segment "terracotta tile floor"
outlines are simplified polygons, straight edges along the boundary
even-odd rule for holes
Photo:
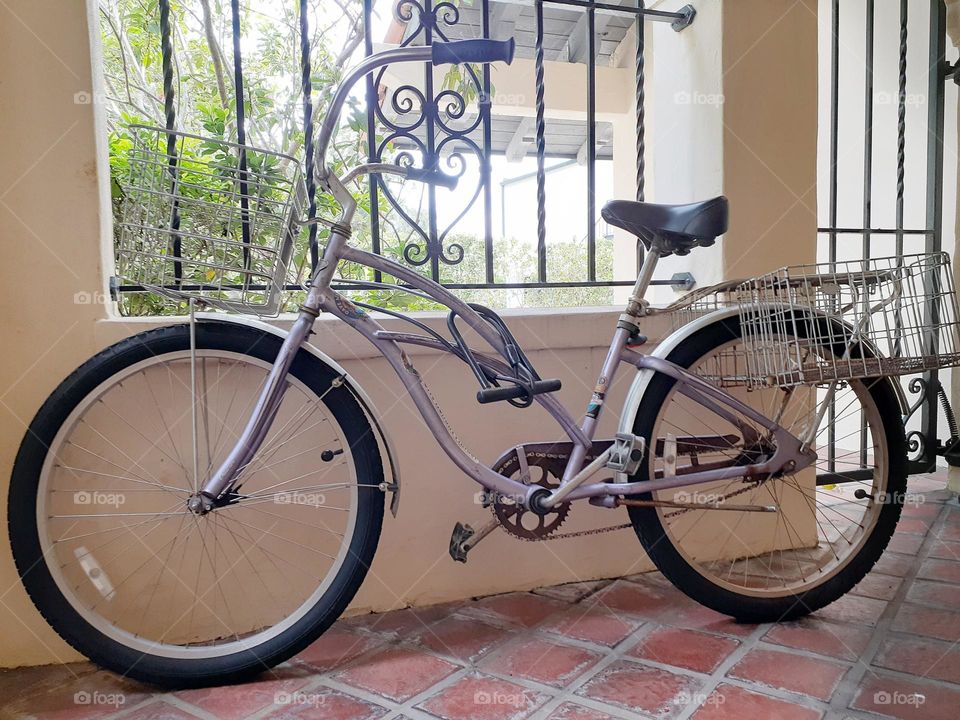
[[[656,573],[612,581],[582,583],[342,620],[311,648],[258,681],[239,686],[161,694],[82,663],[0,672],[0,717],[180,719],[185,718],[319,718],[323,720],[390,718],[413,720],[598,720],[618,718],[777,720],[893,717],[956,720],[960,715],[960,509],[948,499],[942,475],[912,477],[910,501],[891,550],[853,593],[809,618],[775,625],[739,625],[690,601]]]

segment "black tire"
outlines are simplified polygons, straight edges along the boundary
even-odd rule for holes
[[[113,345],[87,361],[62,382],[37,413],[19,449],[12,474],[8,511],[10,536],[16,567],[26,590],[43,617],[63,639],[94,662],[127,677],[164,687],[191,687],[238,682],[262,672],[300,652],[321,635],[344,611],[363,581],[377,548],[384,510],[384,494],[377,486],[384,480],[377,440],[360,405],[345,384],[330,388],[338,373],[310,353],[300,350],[290,372],[320,397],[339,425],[352,450],[359,486],[355,531],[348,554],[325,593],[297,622],[259,646],[222,656],[199,659],[177,659],[143,653],[116,641],[87,622],[61,593],[43,557],[37,523],[38,483],[49,445],[73,409],[99,385],[131,365],[155,356],[189,349],[189,326],[179,325],[147,331]],[[268,363],[275,359],[282,340],[268,332],[227,323],[203,322],[197,324],[197,347],[248,355]]]
[[[899,402],[890,380],[863,380],[879,410],[889,452],[886,502],[880,503],[879,519],[859,552],[838,572],[821,584],[797,594],[790,594],[779,597],[757,597],[732,591],[712,582],[688,562],[670,540],[656,507],[628,507],[629,515],[636,533],[648,555],[662,573],[678,588],[697,602],[743,622],[776,622],[806,615],[835,601],[854,587],[871,569],[880,557],[893,534],[900,516],[907,480],[907,449]],[[667,359],[681,367],[688,369],[709,353],[723,345],[742,337],[739,318],[734,317],[718,321],[693,334],[670,353]],[[649,449],[661,407],[666,400],[676,381],[664,375],[657,375],[651,381],[634,422],[634,434],[645,439]],[[646,481],[649,477],[650,464],[645,459],[633,481]],[[653,500],[651,492],[635,496],[640,500]]]

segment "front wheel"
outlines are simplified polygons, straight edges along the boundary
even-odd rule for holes
[[[668,579],[699,603],[746,622],[772,622],[801,616],[831,603],[855,586],[875,564],[896,528],[906,487],[906,446],[899,404],[889,379],[841,381],[819,425],[817,410],[827,397],[827,386],[806,385],[748,390],[744,381],[745,357],[739,318],[717,321],[692,335],[672,352],[668,359],[752,405],[799,438],[815,424],[813,448],[819,455],[816,464],[792,475],[721,481],[646,493],[634,499],[658,502],[628,508],[633,526],[648,555]],[[645,439],[648,455],[633,481],[643,481],[716,467],[759,462],[770,450],[741,428],[682,395],[673,379],[659,374],[651,380],[634,423],[634,433]],[[783,337],[782,342],[805,346],[827,364],[844,350],[823,346],[794,337]],[[762,438],[769,433],[745,418],[738,418]],[[794,326],[803,333],[804,322]]]
[[[9,528],[16,567],[31,598],[50,625],[77,650],[104,667],[148,683],[184,687],[238,681],[285,660],[309,645],[341,614],[361,584],[377,547],[384,507],[383,474],[377,443],[362,408],[335,370],[302,349],[295,358],[281,406],[258,453],[242,470],[230,502],[202,516],[189,511],[186,501],[223,460],[244,428],[282,340],[264,331],[223,323],[198,323],[193,354],[187,325],[151,330],[118,343],[90,359],[60,385],[34,418],[16,458],[9,496]]]

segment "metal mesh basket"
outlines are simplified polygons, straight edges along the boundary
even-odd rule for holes
[[[126,168],[119,168],[123,193],[116,251],[117,270],[122,282],[177,300],[195,298],[220,309],[269,315],[277,313],[305,197],[297,161],[288,156],[185,133],[173,133],[160,128],[133,126]],[[176,153],[168,153],[168,137],[175,138]],[[247,170],[240,171],[240,153],[245,153]]]
[[[736,291],[744,280],[733,280],[691,291],[667,306],[655,311],[659,314],[669,314],[671,319],[671,332],[681,328],[703,316],[719,310],[738,306]]]
[[[740,310],[749,382],[754,385],[784,385],[814,383],[892,375],[910,374],[930,369],[960,365],[957,302],[948,254],[936,253],[782,268],[772,273],[741,283],[736,292]]]

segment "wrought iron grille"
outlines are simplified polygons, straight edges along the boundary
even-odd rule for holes
[[[460,220],[478,203],[483,211],[483,277],[474,282],[444,282],[449,287],[462,289],[632,286],[634,279],[598,278],[597,162],[610,156],[597,132],[597,68],[621,41],[634,34],[634,56],[630,59],[635,75],[636,107],[636,198],[644,199],[645,141],[644,82],[644,19],[674,23],[678,29],[690,22],[689,10],[679,13],[646,9],[643,0],[621,4],[576,0],[480,0],[469,6],[442,0],[399,0],[395,7],[403,46],[476,37],[518,39],[518,57],[532,59],[535,116],[506,119],[491,112],[494,99],[489,66],[466,66],[460,87],[438,84],[428,62],[422,87],[407,82],[388,88],[384,80],[388,67],[368,77],[366,89],[368,151],[370,162],[383,161],[390,147],[400,150],[389,160],[462,171],[470,162],[480,169],[478,185],[458,191],[469,199],[452,222],[444,224],[438,219],[437,205],[448,200],[444,190],[427,188],[426,211],[415,218],[403,207],[388,183],[377,177],[370,178],[372,250],[378,254],[384,250],[381,202],[382,197],[411,234],[402,251],[404,261],[424,268],[436,281],[443,281],[441,269],[464,261],[464,247],[450,239]],[[491,157],[504,152],[504,133],[528,146],[536,159],[536,208],[536,276],[533,281],[517,282],[498,276],[495,269],[494,196],[491,174]],[[586,170],[585,266],[582,279],[571,282],[550,278],[547,264],[549,218],[546,211],[549,171],[579,161]],[[545,63],[557,59],[585,64],[587,77],[583,123],[547,118]],[[364,0],[366,53],[372,53],[378,39],[372,35],[374,0]],[[562,136],[573,129],[583,132],[576,147],[568,147]],[[546,165],[551,158],[561,159],[553,168]],[[471,98],[476,98],[475,110],[471,116]],[[672,284],[667,279],[654,284]]]
[[[826,187],[821,183],[819,243],[819,260],[835,265],[890,255],[939,252],[942,248],[944,87],[949,67],[945,58],[945,7],[943,1],[878,3],[873,0],[820,0],[821,25],[829,27],[829,35],[821,45],[821,55],[829,72],[829,104],[820,115],[828,122],[826,142],[821,143],[820,162],[827,175]],[[951,460],[957,450],[957,428],[937,369],[903,381],[908,406],[904,414],[913,472],[932,471],[940,454]],[[838,438],[837,408],[830,408],[828,437],[829,461],[834,463]],[[944,408],[949,438],[945,442],[938,439],[939,404]],[[929,333],[925,340],[929,352],[938,352],[936,332]],[[860,458],[864,463],[867,450],[861,429]]]

